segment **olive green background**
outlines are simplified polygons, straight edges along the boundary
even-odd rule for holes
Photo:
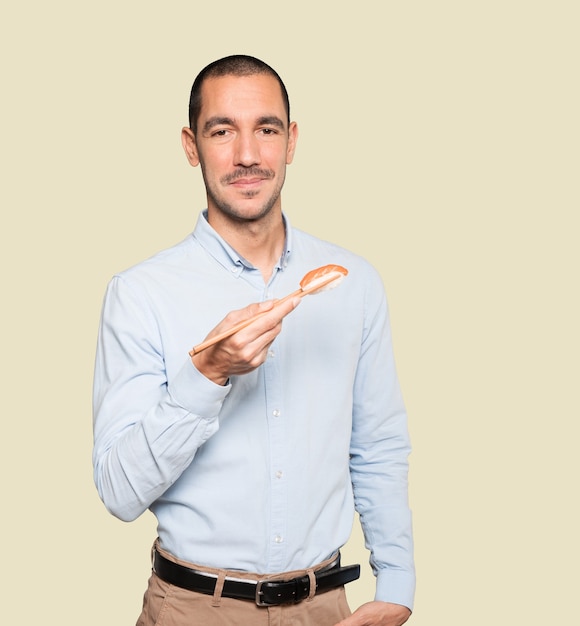
[[[205,199],[200,174],[188,166],[179,145],[191,81],[202,66],[220,56],[240,52],[257,55],[273,65],[285,79],[301,134],[294,164],[289,169],[282,203],[294,225],[362,253],[381,271],[389,297],[398,368],[408,408],[414,450],[411,458],[410,497],[414,515],[418,585],[413,625],[450,626],[572,624],[578,617],[578,515],[579,225],[579,5],[572,1],[454,1],[238,3],[36,0],[4,3],[0,11],[1,114],[0,121],[2,300],[2,566],[3,613],[8,624],[123,625],[135,623],[149,570],[148,551],[156,532],[151,514],[127,525],[107,514],[92,483],[90,401],[95,340],[103,292],[112,274],[182,239],[191,231]],[[343,559],[363,563],[364,577],[347,589],[353,606],[373,599],[373,581],[357,526]]]

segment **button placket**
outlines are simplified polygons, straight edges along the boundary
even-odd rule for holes
[[[273,345],[269,351],[269,357],[263,365],[266,396],[266,403],[270,464],[270,533],[271,541],[270,545],[269,566],[272,571],[283,569],[285,563],[287,506],[286,482],[283,478],[287,453],[286,448],[287,442],[285,422],[283,415],[283,392],[279,360],[275,358],[277,351]]]

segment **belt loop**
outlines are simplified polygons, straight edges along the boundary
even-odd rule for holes
[[[212,602],[212,607],[220,607],[222,595],[222,592],[224,585],[226,575],[225,571],[221,570],[220,569],[214,590]]]
[[[309,579],[310,583],[309,588],[309,594],[307,600],[308,601],[312,601],[316,593],[316,587],[317,587],[315,574],[313,569],[308,569],[307,572]]]

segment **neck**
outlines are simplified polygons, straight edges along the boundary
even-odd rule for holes
[[[272,212],[265,218],[255,221],[232,220],[217,212],[208,211],[208,220],[213,229],[231,246],[242,256],[259,269],[266,283],[268,282],[277,263],[282,253],[286,234],[281,212]]]

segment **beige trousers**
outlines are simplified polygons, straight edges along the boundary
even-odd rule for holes
[[[137,622],[138,626],[332,626],[351,614],[346,598],[344,587],[329,590],[295,604],[288,604],[270,607],[258,607],[254,602],[223,597],[218,593],[211,595],[189,591],[162,581],[156,574],[152,573],[144,596],[142,612]],[[164,551],[158,548],[166,558],[195,569],[218,575],[218,583],[215,588],[219,588],[219,578],[225,576],[255,580],[263,577],[256,575],[224,570],[217,570],[178,560]],[[286,573],[281,577],[289,579],[307,574],[307,570]],[[330,563],[332,559],[314,567],[311,571],[315,571]]]

